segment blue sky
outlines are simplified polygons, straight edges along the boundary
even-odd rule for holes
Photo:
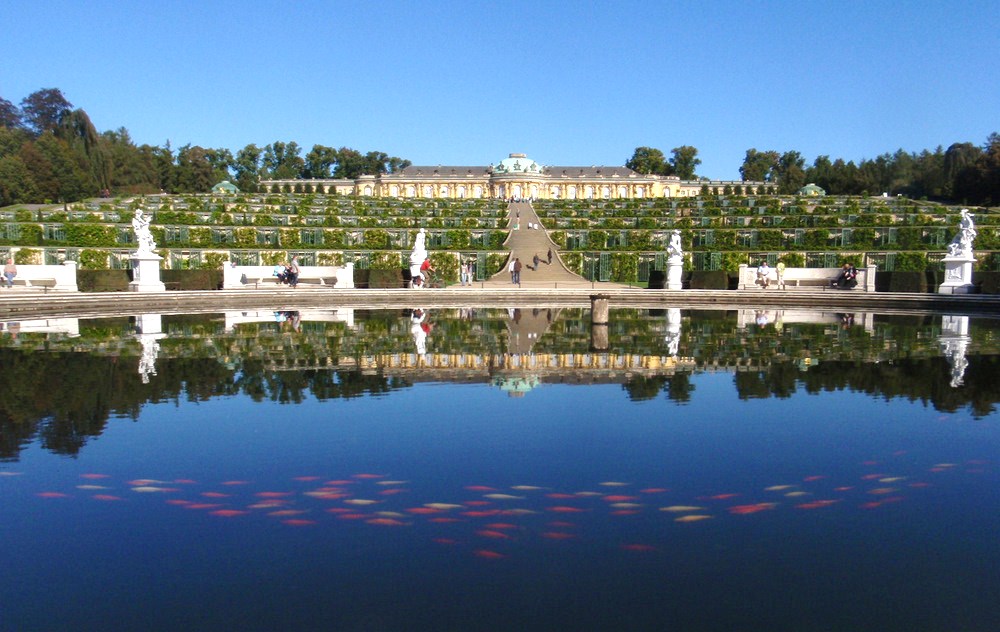
[[[421,164],[485,165],[518,151],[548,165],[623,165],[637,146],[699,148],[701,177],[736,178],[747,148],[799,151],[809,163],[820,153],[856,161],[899,149],[918,151],[966,141],[979,145],[1000,126],[1000,4],[995,1],[719,2],[575,2],[500,0],[481,2],[160,1],[145,2],[6,0],[0,51],[0,96],[16,104],[36,89],[55,87],[90,116],[99,131],[127,127],[136,143],[225,147],[235,151],[252,142],[295,141],[306,150],[315,144],[383,151]]]

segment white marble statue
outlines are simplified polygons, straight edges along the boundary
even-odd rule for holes
[[[972,249],[974,240],[977,234],[971,213],[966,209],[962,209],[960,213],[959,230],[949,246],[948,251],[949,256],[970,258],[974,255]]]
[[[668,255],[672,258],[677,257],[681,257],[683,254],[681,242],[681,231],[674,229],[671,234],[668,246]]]
[[[156,246],[150,230],[150,218],[144,216],[141,209],[136,209],[134,217],[131,222],[135,235],[137,246],[137,253],[151,253],[155,250]]]
[[[428,256],[425,244],[426,240],[426,230],[421,227],[415,239],[413,249],[410,256],[410,270],[411,280],[410,287],[421,287],[424,279],[421,270],[421,266]],[[414,283],[414,279],[420,279],[419,285]]]

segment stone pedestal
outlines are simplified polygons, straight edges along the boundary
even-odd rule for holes
[[[166,291],[165,285],[160,279],[160,263],[163,258],[153,253],[144,253],[136,252],[131,257],[133,280],[129,285],[129,291],[144,292],[161,292]]]
[[[968,294],[973,292],[972,275],[975,258],[970,255],[950,255],[944,258],[945,269],[944,282],[939,286],[938,293],[947,294]]]
[[[682,257],[678,256],[672,256],[668,259],[667,266],[667,270],[666,289],[671,290],[678,290],[682,289],[682,283],[683,261]]]
[[[608,328],[609,318],[609,295],[597,294],[599,295],[591,295],[591,351],[606,351],[609,346],[609,332]]]

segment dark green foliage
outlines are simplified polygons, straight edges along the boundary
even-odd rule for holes
[[[721,270],[709,271],[703,270],[692,270],[690,285],[691,289],[710,289],[723,290],[728,289],[729,284],[727,271]]]
[[[370,288],[399,288],[404,287],[403,268],[397,268],[395,269],[377,269],[367,270],[367,286]],[[357,270],[355,276],[357,277]]]
[[[95,270],[79,269],[77,272],[77,284],[80,291],[85,292],[103,292],[124,291],[128,291],[128,285],[131,279],[128,270]]]
[[[186,270],[160,270],[160,279],[171,288],[176,283],[179,290],[215,290],[222,287],[222,269],[188,269]]]

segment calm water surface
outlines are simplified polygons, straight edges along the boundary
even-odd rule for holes
[[[749,323],[685,313],[679,355],[688,358],[722,348],[773,349],[714,367],[705,356],[685,370],[601,378],[574,385],[566,374],[543,374],[528,391],[511,396],[511,375],[483,380],[427,371],[421,379],[380,375],[379,389],[353,369],[284,370],[227,357],[192,365],[192,350],[171,354],[170,339],[198,327],[165,325],[155,373],[138,382],[134,357],[84,354],[28,350],[29,336],[1,350],[7,370],[32,371],[53,390],[72,391],[47,408],[36,388],[34,401],[8,403],[4,419],[6,459],[0,463],[0,629],[11,630],[900,630],[1000,630],[1000,435],[990,387],[1000,376],[992,349],[994,323],[972,323],[969,361],[960,385],[951,386],[951,365],[940,353],[941,322],[929,318],[904,327],[890,318],[847,330],[854,337],[817,362],[815,349],[846,329]],[[610,345],[650,356],[665,353],[661,313],[610,333]],[[483,331],[441,314],[424,342],[431,355],[460,329],[484,346],[514,344],[501,326],[501,342],[483,342]],[[395,314],[385,322],[398,322],[400,353],[412,353],[412,314]],[[906,347],[890,360],[843,359],[853,348],[880,349]],[[815,354],[764,363],[793,338]],[[590,344],[584,314],[561,334]],[[279,326],[247,337],[257,341],[297,339]],[[368,327],[391,341],[395,325],[382,331],[360,316],[344,331]],[[558,353],[543,337],[531,353]],[[99,337],[82,323],[81,339]],[[73,391],[69,382],[94,385]]]

